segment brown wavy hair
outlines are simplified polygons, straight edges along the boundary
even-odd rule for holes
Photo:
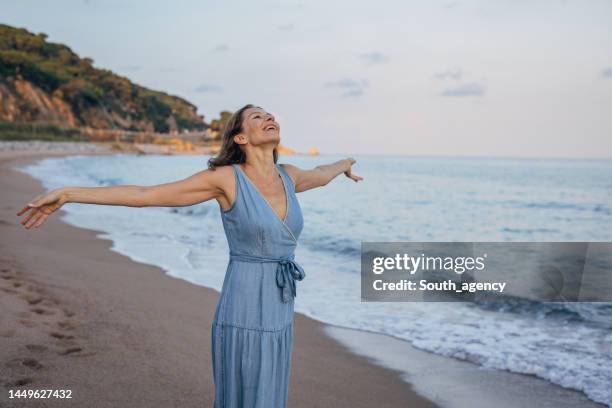
[[[239,145],[235,143],[233,139],[235,135],[240,134],[243,130],[243,112],[250,108],[259,108],[261,107],[251,104],[247,104],[235,112],[234,112],[225,125],[222,136],[222,145],[220,151],[215,157],[211,157],[208,161],[208,168],[212,170],[220,166],[242,163],[246,162],[246,155],[242,150]],[[273,155],[274,163],[277,163],[278,157],[277,148],[273,148]]]

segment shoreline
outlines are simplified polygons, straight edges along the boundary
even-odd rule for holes
[[[325,330],[326,334],[343,344],[354,353],[365,357],[383,367],[400,371],[403,378],[417,393],[444,408],[508,408],[542,406],[553,406],[557,408],[606,408],[606,405],[592,401],[582,392],[562,387],[536,376],[485,367],[469,362],[436,354],[416,348],[404,340],[390,335],[327,324]]]
[[[0,402],[16,407],[24,401],[8,398],[8,389],[71,389],[74,403],[98,407],[211,406],[214,395],[210,349],[210,326],[219,292],[168,275],[160,267],[136,262],[112,250],[112,241],[96,236],[103,231],[74,227],[60,219],[63,210],[48,219],[39,230],[25,230],[15,213],[30,199],[43,191],[39,181],[10,167],[53,156],[58,157],[76,154],[117,154],[109,153],[1,151],[0,170],[2,174],[3,204],[0,210],[2,268],[0,272],[1,342],[7,346],[0,349],[2,395]],[[418,395],[401,377],[399,371],[383,368],[354,353],[325,333],[326,325],[296,312],[294,349],[288,406],[303,407],[321,406],[382,407],[436,407],[433,403]],[[67,403],[61,399],[29,400],[32,406],[61,406]]]

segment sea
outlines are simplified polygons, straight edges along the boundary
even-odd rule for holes
[[[328,185],[297,194],[304,217],[304,227],[295,254],[307,277],[298,283],[295,310],[317,320],[339,326],[387,334],[406,341],[420,349],[495,369],[534,375],[558,385],[583,392],[589,399],[612,407],[612,303],[502,303],[495,307],[467,302],[361,302],[360,254],[362,242],[402,241],[421,242],[612,242],[612,159],[580,159],[384,156],[358,155],[352,172],[365,178],[357,184],[341,174]],[[161,267],[171,276],[220,291],[229,257],[218,204],[214,200],[187,207],[134,207],[66,204],[63,219],[71,225],[102,231],[99,236],[113,241],[112,249],[136,261]],[[76,156],[49,158],[19,169],[39,179],[47,190],[67,186],[153,185],[180,180],[206,168],[207,156],[167,156],[118,154],[111,156]],[[340,160],[345,156],[322,155],[318,156],[281,156],[279,163],[289,163],[305,169]]]

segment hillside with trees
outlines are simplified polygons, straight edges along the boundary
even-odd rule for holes
[[[34,124],[55,128],[69,128],[116,129],[135,132],[180,133],[187,131],[202,131],[208,128],[203,116],[197,114],[197,107],[184,99],[137,85],[127,79],[108,70],[94,67],[92,59],[82,58],[65,45],[49,42],[45,33],[34,34],[24,29],[0,24],[0,119],[5,130],[7,125]]]

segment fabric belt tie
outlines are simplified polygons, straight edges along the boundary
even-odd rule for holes
[[[243,254],[230,254],[230,261],[233,260],[260,263],[279,263],[276,272],[276,281],[277,285],[281,290],[281,298],[284,303],[289,302],[291,296],[295,298],[297,296],[296,289],[296,280],[300,281],[304,279],[305,273],[303,269],[298,263],[294,261],[294,256],[277,258],[269,258]]]

